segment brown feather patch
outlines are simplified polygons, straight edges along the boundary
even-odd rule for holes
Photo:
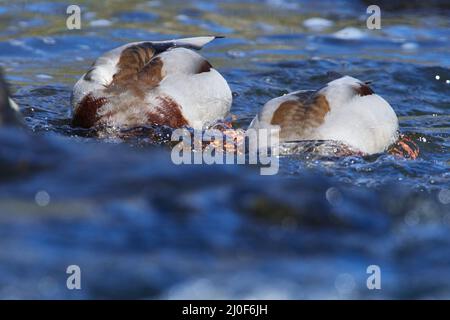
[[[365,96],[374,94],[374,91],[366,84],[360,84],[360,86],[355,89],[356,93],[360,95],[361,96]]]
[[[157,86],[160,82],[162,80],[163,76],[162,72],[163,64],[162,60],[158,57],[157,57],[153,59],[148,63],[139,71],[138,75],[138,79],[137,79],[139,82],[151,87]]]
[[[95,125],[98,120],[98,116],[97,111],[107,102],[106,98],[95,98],[90,94],[84,97],[78,105],[75,112],[73,116],[72,123],[73,126],[85,128],[89,128]]]
[[[113,76],[113,82],[119,83],[123,82],[136,81],[137,79],[137,75],[144,67],[150,60],[153,56],[155,52],[152,47],[147,46],[139,45],[135,45],[127,48],[123,50],[116,67],[120,70]]]
[[[329,103],[328,102],[324,95],[317,94],[304,100],[289,100],[282,103],[280,105],[274,113],[271,122],[272,125],[280,125],[280,139],[285,140],[294,136],[298,138],[301,138],[308,134],[308,132],[317,127],[324,122],[325,115],[330,111]]]
[[[119,72],[114,75],[112,83],[108,86],[107,91],[115,94],[130,90],[137,96],[144,98],[147,91],[155,87],[160,83],[164,76],[163,73],[163,63],[159,56],[147,61],[141,59],[147,59],[147,56],[139,50],[135,50],[127,54],[122,61],[122,56],[119,62]],[[130,58],[132,54],[135,56],[134,59]],[[128,65],[125,63],[132,63]]]
[[[200,65],[198,71],[197,70],[198,75],[200,73],[209,72],[211,70],[212,66],[207,60],[204,60]]]
[[[129,83],[137,81],[140,73],[153,57],[156,51],[150,46],[142,44],[138,44],[129,47],[123,50],[120,57],[117,65],[118,71],[113,77],[113,80],[109,87],[123,87],[128,85]]]
[[[161,102],[160,103],[154,112],[150,112],[147,116],[150,123],[155,124],[168,126],[172,128],[179,128],[188,125],[187,120],[183,116],[181,111],[181,107],[175,101],[169,97],[161,97],[157,99]]]

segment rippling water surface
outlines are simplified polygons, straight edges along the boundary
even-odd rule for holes
[[[362,1],[118,1],[103,2],[78,1],[82,10],[82,30],[67,30],[65,24],[67,3],[60,1],[0,1],[0,66],[4,69],[30,131],[0,129],[0,298],[391,298],[450,298],[450,125],[450,36],[449,5],[444,1],[430,1],[426,8],[409,9],[407,1],[394,5],[382,0],[382,30],[368,30],[365,26],[367,4]],[[422,150],[416,161],[398,159],[386,154],[367,157],[316,158],[311,155],[297,155],[280,158],[280,174],[270,177],[259,176],[259,169],[251,166],[173,166],[168,148],[139,142],[98,141],[86,132],[70,127],[69,98],[73,84],[99,54],[127,42],[213,34],[226,35],[201,51],[227,79],[235,96],[232,111],[237,118],[235,126],[245,128],[262,105],[269,99],[299,89],[319,89],[328,79],[328,72],[337,72],[372,81],[374,90],[389,101],[399,116],[401,131],[411,136]],[[82,291],[69,291],[66,287],[66,266],[78,264],[82,271]],[[373,264],[381,266],[382,290],[366,289],[366,267]],[[319,17],[327,20],[318,23],[310,19]]]

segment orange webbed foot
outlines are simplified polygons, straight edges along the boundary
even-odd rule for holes
[[[412,139],[407,136],[403,134],[401,134],[396,142],[388,149],[388,153],[396,156],[408,159],[413,159],[411,160],[417,159],[420,153],[420,150],[418,146]]]

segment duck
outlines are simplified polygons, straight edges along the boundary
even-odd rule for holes
[[[22,121],[18,105],[14,102],[10,96],[8,85],[4,77],[2,70],[0,68],[0,126],[4,126],[21,125]]]
[[[129,43],[105,53],[96,60],[89,69],[74,85],[71,97],[72,113],[72,125],[79,128],[107,127],[112,128],[135,127],[149,125],[165,126],[172,128],[190,127],[195,128],[202,128],[228,116],[232,102],[232,93],[226,80],[209,62],[197,52],[206,45],[221,36],[205,36],[161,41],[146,41]]]
[[[277,135],[281,144],[290,142],[309,141],[330,141],[339,143],[355,153],[366,155],[381,153],[387,150],[398,138],[399,123],[396,113],[387,101],[373,91],[368,82],[364,82],[351,76],[342,76],[330,82],[320,89],[316,90],[303,90],[294,92],[272,99],[265,104],[249,125],[248,129],[256,130],[267,129],[265,132],[269,135]]]

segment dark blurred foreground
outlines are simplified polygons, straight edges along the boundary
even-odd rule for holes
[[[449,194],[421,195],[406,191],[394,184],[377,191],[360,188],[337,186],[322,176],[306,172],[295,179],[259,176],[257,168],[218,166],[172,166],[168,151],[92,142],[79,142],[51,135],[31,136],[20,130],[4,129],[0,131],[1,184],[0,189],[0,233],[2,244],[0,255],[0,298],[315,298],[449,298],[450,259],[448,255],[450,216],[443,202]],[[382,269],[382,290],[369,291],[366,286],[366,268],[374,263]],[[82,269],[82,290],[69,291],[66,287],[66,267],[75,264]]]

